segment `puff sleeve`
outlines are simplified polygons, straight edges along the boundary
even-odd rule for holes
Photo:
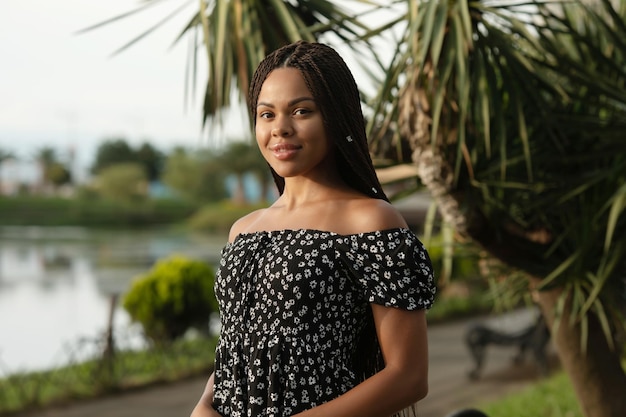
[[[414,233],[408,229],[399,228],[395,229],[356,234],[345,236],[338,240],[336,245],[337,255],[351,279],[362,293],[363,297],[372,303],[409,310],[426,309],[431,307],[434,299],[435,291],[433,269],[427,251]]]

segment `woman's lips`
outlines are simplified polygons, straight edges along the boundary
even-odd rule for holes
[[[292,158],[301,148],[301,146],[293,144],[285,143],[281,143],[270,146],[270,150],[278,160],[284,160]]]

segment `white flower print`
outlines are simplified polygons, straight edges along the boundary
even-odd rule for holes
[[[260,232],[243,235],[224,247],[217,274],[215,291],[220,307],[221,332],[216,354],[214,407],[225,417],[250,416],[286,417],[336,397],[359,382],[350,368],[350,355],[356,343],[355,329],[360,327],[369,302],[411,310],[429,308],[434,296],[432,269],[427,253],[413,233],[406,229],[393,229],[383,232],[372,232],[343,236],[329,232],[302,230]]]

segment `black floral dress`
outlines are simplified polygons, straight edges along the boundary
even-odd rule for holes
[[[216,295],[220,306],[221,328],[215,363],[214,407],[222,416],[235,417],[290,416],[335,398],[358,384],[359,380],[350,364],[358,336],[363,327],[370,303],[411,310],[429,308],[433,302],[434,290],[432,266],[426,251],[414,233],[407,229],[397,228],[388,230],[349,235],[313,230],[282,230],[242,234],[224,247],[216,280]]]

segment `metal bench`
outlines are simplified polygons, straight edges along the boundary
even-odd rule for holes
[[[545,323],[542,316],[538,315],[537,319],[533,322],[520,330],[509,332],[498,330],[484,323],[475,323],[470,325],[465,335],[465,342],[471,354],[474,363],[474,367],[469,373],[470,379],[476,379],[480,377],[480,373],[484,364],[486,350],[488,346],[492,345],[499,346],[518,346],[518,352],[514,359],[514,363],[522,363],[527,352],[531,353],[538,368],[541,375],[546,375],[548,372],[548,363],[546,350],[550,337],[549,330]]]

